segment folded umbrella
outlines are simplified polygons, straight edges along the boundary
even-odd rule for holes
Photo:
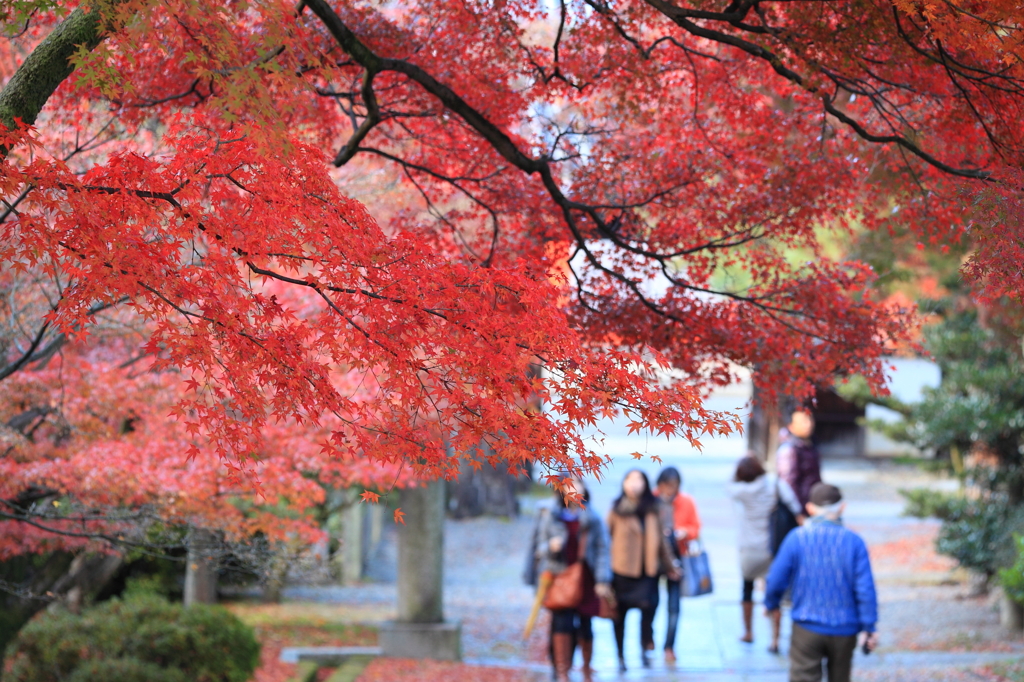
[[[539,576],[535,599],[531,611],[524,630],[523,639],[528,639],[531,634],[544,601],[547,592],[553,580],[553,576],[550,571],[545,571]]]

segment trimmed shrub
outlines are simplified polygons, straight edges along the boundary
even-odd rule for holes
[[[919,518],[928,518],[932,517],[944,520],[964,506],[965,502],[963,495],[933,490],[926,488],[900,489],[899,494],[906,499],[907,503],[903,513],[907,516]]]
[[[4,677],[5,682],[61,682],[72,678],[77,682],[121,679],[151,682],[244,682],[251,677],[258,663],[260,647],[252,630],[223,608],[198,604],[187,609],[154,596],[138,596],[123,600],[112,600],[85,610],[79,615],[63,612],[42,614],[23,628],[7,651],[11,669]],[[123,666],[124,674],[114,674],[110,666]]]
[[[104,681],[117,682],[189,682],[183,671],[162,667],[156,664],[144,662],[131,658],[119,658],[117,659],[95,659],[86,661],[79,665],[70,676],[66,678],[67,682],[100,682]]]
[[[905,515],[923,518],[933,517],[941,520],[942,524],[936,543],[936,551],[956,560],[964,567],[991,577],[1017,560],[1016,544],[1013,535],[1024,532],[1024,508],[1010,504],[1005,493],[993,492],[975,498],[924,489],[900,490],[907,502]]]
[[[1010,526],[1008,522],[1011,511],[1007,505],[998,501],[974,500],[963,500],[947,508],[935,547],[938,552],[956,559],[964,567],[992,577],[1000,567],[1000,551],[1010,543]]]

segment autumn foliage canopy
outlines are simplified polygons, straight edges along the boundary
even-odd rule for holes
[[[695,440],[737,428],[731,417],[705,410],[701,396],[748,366],[764,386],[797,394],[839,373],[859,373],[880,385],[883,356],[912,337],[912,314],[872,295],[873,272],[864,264],[833,259],[824,244],[833,231],[912,229],[926,247],[960,239],[968,228],[1019,245],[1020,188],[1024,103],[1020,7],[1012,2],[601,0],[457,2],[124,0],[2,0],[6,35],[0,48],[2,138],[0,252],[3,323],[0,368],[0,514],[27,520],[26,511],[71,495],[83,509],[144,508],[168,520],[204,519],[247,533],[280,527],[279,503],[312,504],[323,482],[334,485],[449,475],[479,448],[516,468],[534,460],[551,470],[595,471],[605,459],[599,443],[582,439],[581,428],[621,412],[637,430]],[[7,534],[0,555],[41,548],[58,526],[67,540],[76,524],[48,508],[20,538]],[[997,243],[969,266],[978,278],[1009,267]],[[263,515],[227,502],[254,486]]]

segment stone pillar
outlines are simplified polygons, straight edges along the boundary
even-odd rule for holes
[[[262,595],[262,600],[266,603],[278,603],[282,601],[287,576],[289,561],[289,549],[285,543],[274,543],[271,547],[271,555],[266,567]]]
[[[433,482],[425,486],[403,490],[401,494],[402,509],[405,513],[405,526],[399,526],[398,563],[398,621],[408,623],[439,623],[443,621],[443,552],[444,488],[442,482]]]
[[[364,543],[363,549],[364,565],[364,569],[367,564],[375,554],[382,540],[383,535],[385,510],[382,505],[375,505],[367,507],[364,511],[364,533],[363,537]]]
[[[200,529],[193,529],[189,535],[184,592],[184,603],[186,607],[196,603],[211,604],[216,603],[217,597],[217,576],[215,556],[216,544],[216,536],[208,530]]]
[[[357,584],[363,579],[366,556],[373,552],[366,536],[368,522],[376,513],[379,517],[380,507],[377,505],[368,505],[361,502],[358,493],[361,489],[351,488],[332,492],[330,498],[331,513],[327,521],[326,528],[332,539],[337,542],[337,549],[330,557],[331,572],[344,586]]]
[[[341,513],[341,541],[339,563],[341,582],[346,585],[356,584],[363,578],[363,521],[364,505],[353,499]],[[356,498],[353,490],[352,498]]]
[[[443,529],[445,516],[443,482],[433,482],[423,486],[403,490],[401,496],[402,509],[405,514],[405,525],[399,527],[398,546],[398,597],[397,620],[387,624],[380,630],[380,643],[385,656],[405,658],[430,658],[444,660],[457,660],[461,658],[461,628],[459,624],[445,622],[443,616]]]
[[[1024,607],[1020,604],[1014,601],[1004,592],[1000,591],[999,597],[1000,615],[1000,622],[1003,627],[1013,633],[1018,634],[1024,629]]]

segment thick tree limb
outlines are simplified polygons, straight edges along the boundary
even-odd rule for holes
[[[56,89],[72,72],[74,67],[70,60],[81,45],[88,50],[94,49],[103,39],[101,13],[95,9],[90,11],[80,7],[74,11],[34,49],[0,93],[0,122],[9,129],[14,129],[17,119],[26,125],[33,125],[44,105]],[[10,151],[0,146],[0,159]]]

